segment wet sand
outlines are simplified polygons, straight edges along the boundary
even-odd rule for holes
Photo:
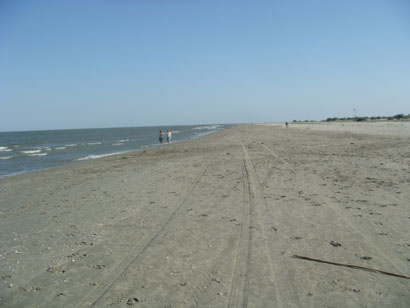
[[[410,280],[383,274],[294,258],[298,255],[339,263],[356,265],[410,276],[410,122],[350,123],[291,124],[287,130],[283,124],[238,126],[198,139],[37,172],[0,179],[0,307],[319,307],[410,307]]]

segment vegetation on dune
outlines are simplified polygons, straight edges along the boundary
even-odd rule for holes
[[[328,122],[333,121],[339,121],[337,120],[344,121],[354,121],[359,122],[371,120],[399,120],[410,119],[410,114],[407,115],[403,114],[396,114],[398,115],[390,116],[383,116],[361,117],[341,118],[340,119],[336,117],[334,118],[328,118],[324,121]]]
[[[393,116],[378,116],[366,117],[368,116],[362,117],[346,117],[342,118],[334,117],[330,117],[325,120],[318,121],[310,120],[293,120],[293,123],[314,122],[328,122],[343,121],[347,121],[362,122],[367,121],[388,120],[388,121],[395,120],[410,120],[410,114],[404,115],[406,114],[397,114]]]

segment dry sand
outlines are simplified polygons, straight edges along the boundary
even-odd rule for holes
[[[410,276],[410,123],[385,123],[292,125],[287,129],[282,125],[241,125],[195,140],[22,175],[0,179],[0,288],[0,307],[313,307],[410,307],[410,280],[378,273],[293,258],[294,254],[336,262],[352,264]]]

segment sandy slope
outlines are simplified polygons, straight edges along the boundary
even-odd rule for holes
[[[343,125],[292,125],[287,129],[280,125],[243,125],[195,140],[154,149],[130,153],[0,180],[0,272],[2,280],[0,287],[0,307],[406,307],[410,306],[410,280],[381,274],[292,258],[293,254],[364,266],[410,276],[410,132],[408,123],[389,123],[389,127],[381,127],[383,123],[370,126]]]

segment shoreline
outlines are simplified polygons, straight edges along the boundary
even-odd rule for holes
[[[75,159],[62,163],[61,165],[48,167],[41,167],[38,169],[21,171],[3,175],[0,175],[0,179],[33,172],[52,169],[53,168],[74,164],[79,162],[97,159],[103,158],[108,156],[121,155],[125,154],[130,152],[156,148],[158,147],[167,145],[166,143],[160,144],[155,143],[155,144],[144,145],[139,147],[135,149],[127,150],[122,151],[103,154],[92,154],[88,153],[88,156]],[[217,131],[204,132],[200,133],[189,138],[180,140],[172,141],[172,143],[177,143],[195,139],[214,133],[222,129],[215,130]],[[217,125],[230,125],[229,127],[235,126],[235,124],[214,124]],[[77,130],[83,130],[82,128]],[[207,125],[202,125],[205,126]],[[221,128],[224,129],[226,128]],[[60,130],[63,131],[65,130]]]
[[[410,303],[410,280],[347,268],[295,259],[295,255],[372,268],[409,276],[410,242],[409,210],[410,157],[409,130],[396,127],[373,126],[369,135],[363,126],[318,127],[293,125],[286,129],[282,123],[258,125],[242,124],[202,137],[160,147],[133,151],[125,153],[0,179],[0,277],[0,307],[47,307],[51,306],[74,307],[238,307],[322,307],[330,304],[335,307],[407,307]]]

